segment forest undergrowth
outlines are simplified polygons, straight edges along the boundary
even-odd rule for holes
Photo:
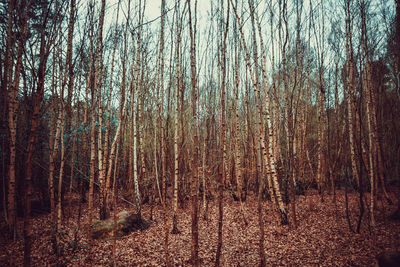
[[[350,232],[345,210],[345,194],[342,189],[336,192],[336,206],[331,195],[325,195],[323,203],[316,191],[309,190],[305,195],[298,196],[296,207],[298,227],[295,231],[288,226],[276,226],[270,202],[263,201],[265,233],[265,247],[267,266],[373,266],[377,255],[384,251],[392,251],[400,248],[400,222],[388,220],[389,215],[394,212],[397,203],[390,205],[378,199],[376,218],[377,223],[375,227],[369,227],[368,212],[364,213],[360,234]],[[112,238],[95,240],[89,240],[85,231],[87,216],[87,204],[82,205],[81,229],[77,235],[78,245],[73,243],[78,217],[78,195],[76,195],[71,213],[66,208],[63,224],[63,255],[57,258],[53,253],[51,237],[51,216],[45,213],[32,219],[33,242],[32,247],[32,266],[112,266]],[[257,209],[257,199],[251,194],[244,203],[244,210],[248,225],[244,222],[239,203],[225,193],[224,212],[223,245],[221,262],[223,266],[257,266],[259,262],[259,233]],[[161,204],[153,207],[153,221],[149,229],[130,233],[117,239],[117,266],[164,266],[164,224]],[[199,254],[202,266],[210,266],[214,264],[217,240],[217,199],[209,202],[208,220],[204,220],[202,208],[199,223]],[[189,266],[190,250],[190,205],[186,204],[178,213],[179,234],[169,234],[169,249],[171,259],[175,266]],[[1,234],[0,243],[0,266],[21,266],[23,261],[23,239],[21,238],[14,242],[7,241]],[[349,193],[349,205],[350,221],[355,229],[359,212],[359,194]],[[135,212],[135,207],[120,201],[118,205],[118,211],[125,210]],[[150,204],[145,204],[142,211],[144,217],[149,219],[151,210]],[[168,230],[172,230],[172,210],[168,210]],[[366,193],[365,202],[369,199]],[[393,192],[391,198],[396,199]]]

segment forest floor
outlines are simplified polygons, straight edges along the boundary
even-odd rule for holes
[[[389,205],[385,202],[378,201],[375,227],[369,227],[369,214],[367,208],[363,217],[360,234],[351,233],[345,213],[345,199],[342,189],[337,193],[336,208],[330,195],[325,195],[325,201],[321,203],[319,195],[314,191],[308,191],[306,196],[299,196],[296,202],[298,226],[296,230],[284,225],[279,231],[274,220],[270,202],[264,200],[265,249],[267,266],[374,266],[376,255],[386,250],[400,250],[400,223],[387,219],[397,205]],[[66,210],[63,225],[65,233],[64,240],[65,249],[62,257],[56,257],[52,251],[50,214],[39,215],[32,219],[33,242],[32,247],[32,266],[110,266],[112,262],[112,239],[95,240],[89,241],[84,230],[78,233],[78,248],[73,251],[68,245],[72,241],[77,221],[78,207],[77,202],[71,215]],[[240,210],[240,204],[226,194],[224,200],[222,266],[257,266],[259,262],[259,233],[256,196],[249,196],[244,203],[244,209],[248,224],[244,223]],[[154,206],[153,222],[148,230],[133,232],[117,240],[117,266],[164,266],[164,226],[161,206]],[[199,223],[199,254],[202,266],[213,266],[216,252],[218,215],[217,198],[209,202],[209,214],[207,222],[200,216]],[[170,257],[176,266],[189,265],[191,236],[190,229],[191,223],[190,206],[187,202],[185,208],[178,211],[178,226],[180,234],[169,234],[169,245]],[[0,236],[0,266],[21,266],[23,259],[23,238],[11,243]],[[352,192],[349,196],[349,210],[352,226],[356,227],[359,211],[359,203],[358,194]],[[135,207],[120,202],[117,210],[128,210],[135,213]],[[150,206],[143,205],[143,217],[149,218]],[[87,203],[82,208],[82,224],[87,218]],[[168,210],[168,230],[172,229],[172,211]],[[391,194],[392,199],[397,202],[395,195]],[[368,201],[368,193],[364,198]]]

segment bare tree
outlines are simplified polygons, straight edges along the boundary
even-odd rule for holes
[[[8,183],[8,203],[9,207],[8,212],[8,221],[9,231],[13,238],[16,239],[16,226],[17,220],[16,209],[15,190],[16,186],[15,171],[16,141],[16,129],[17,125],[16,120],[16,114],[18,107],[18,93],[22,62],[22,55],[26,40],[27,32],[27,25],[28,13],[31,3],[31,2],[22,1],[17,8],[21,23],[20,28],[21,34],[17,46],[17,60],[15,64],[14,79],[9,81],[11,71],[13,67],[10,54],[12,38],[13,14],[14,10],[16,7],[16,1],[9,1],[8,10],[7,36],[4,60],[4,77],[2,81],[2,89],[7,90],[8,112],[8,124],[10,133],[9,144],[9,159],[8,174],[9,178]]]
[[[220,86],[221,102],[221,120],[220,141],[220,145],[222,148],[222,156],[219,169],[219,173],[220,177],[218,185],[218,214],[219,212],[218,221],[218,239],[215,266],[220,266],[220,256],[222,252],[222,240],[223,218],[223,188],[225,183],[226,175],[226,141],[225,130],[226,126],[225,115],[225,107],[226,73],[226,41],[228,33],[229,25],[229,16],[230,6],[228,1],[226,22],[224,22],[224,2],[226,1],[221,1],[220,10],[221,47],[220,56],[220,68],[221,82]]]
[[[177,217],[178,195],[179,169],[179,154],[180,154],[178,146],[179,137],[178,133],[179,123],[179,100],[180,96],[179,92],[182,90],[179,88],[185,86],[181,82],[181,74],[180,55],[181,39],[182,23],[180,23],[180,13],[179,9],[180,1],[178,1],[176,5],[175,23],[176,31],[176,43],[175,47],[176,51],[175,56],[175,103],[174,128],[174,173],[173,196],[173,226],[172,233],[177,234],[180,232],[177,225]],[[184,129],[182,127],[181,131]],[[183,105],[183,102],[180,104]]]
[[[199,264],[198,252],[199,248],[198,217],[198,192],[199,188],[198,181],[198,149],[199,151],[197,123],[198,118],[197,111],[197,82],[196,59],[196,38],[197,16],[197,0],[195,1],[194,8],[194,23],[192,23],[192,19],[191,4],[190,0],[187,0],[188,5],[189,17],[190,50],[191,90],[192,114],[193,144],[191,178],[190,184],[191,188],[190,192],[192,208],[191,215],[191,260],[194,266],[198,266]]]
[[[24,266],[30,266],[31,242],[31,234],[30,215],[31,209],[32,187],[32,161],[37,131],[39,120],[40,108],[44,93],[46,69],[48,58],[50,51],[50,47],[54,44],[55,30],[58,23],[61,23],[61,17],[58,13],[58,19],[51,21],[49,14],[49,6],[46,2],[42,9],[42,16],[41,27],[45,28],[50,26],[50,33],[48,34],[44,31],[42,31],[40,41],[40,56],[37,74],[37,89],[34,96],[34,103],[28,142],[26,164],[26,171],[24,185],[24,199],[25,203],[24,218],[24,226],[23,230],[24,238]],[[25,10],[25,16],[26,16],[32,1],[29,1]],[[56,4],[56,12],[58,12],[60,7]]]

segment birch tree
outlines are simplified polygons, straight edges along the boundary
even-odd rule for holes
[[[175,16],[176,20],[175,22],[176,32],[176,42],[175,47],[176,51],[175,56],[175,92],[174,90],[175,98],[175,104],[174,127],[174,173],[173,196],[173,225],[172,234],[178,234],[179,232],[177,224],[177,217],[178,195],[179,169],[179,150],[178,146],[179,138],[178,131],[179,125],[178,121],[179,115],[179,111],[180,87],[185,85],[181,85],[181,76],[180,69],[181,71],[180,58],[181,35],[182,27],[180,21],[180,13],[179,9],[180,1],[178,1],[176,5],[176,12]],[[180,104],[183,105],[183,103]]]
[[[59,18],[51,21],[49,14],[49,6],[47,2],[41,7],[42,15],[41,26],[44,30],[48,27],[49,32],[47,34],[45,30],[41,31],[40,40],[40,54],[39,63],[37,71],[36,90],[34,96],[34,103],[28,141],[26,164],[26,170],[24,182],[24,200],[25,204],[23,233],[24,237],[24,266],[30,266],[31,242],[31,224],[30,219],[32,190],[32,173],[33,155],[39,121],[40,108],[44,93],[46,69],[51,46],[54,44],[55,32],[57,24],[60,22]],[[30,0],[27,4],[25,11],[25,15],[26,17],[31,3]],[[56,14],[59,14],[59,6],[56,5]]]
[[[191,260],[194,266],[199,266],[199,260],[198,256],[199,248],[198,209],[198,192],[199,188],[198,179],[198,152],[199,148],[197,122],[198,118],[197,109],[197,81],[196,58],[196,39],[197,17],[197,0],[194,2],[194,22],[192,23],[191,1],[187,0],[188,6],[190,45],[190,62],[191,84],[191,94],[192,116],[193,142],[192,163],[190,187],[191,211]]]
[[[17,2],[13,0],[9,1],[8,10],[7,32],[7,36],[4,61],[4,77],[2,81],[2,89],[7,90],[8,112],[8,125],[10,134],[9,143],[9,159],[8,174],[9,178],[8,183],[8,203],[9,207],[8,214],[8,221],[9,231],[15,240],[16,236],[16,226],[17,222],[15,192],[16,187],[15,168],[16,146],[16,129],[17,127],[16,118],[18,106],[18,95],[22,62],[22,55],[27,36],[27,28],[28,12],[31,5],[31,1],[27,2],[23,1],[16,7]],[[17,44],[17,55],[14,72],[13,73],[14,78],[11,81],[11,75],[9,76],[13,68],[10,54],[12,47],[11,43],[12,39],[13,13],[15,8],[17,9],[21,24],[20,27],[21,34]]]
[[[220,63],[219,61],[220,66],[221,84],[220,83],[221,105],[221,120],[220,141],[220,145],[222,149],[222,156],[219,169],[219,175],[220,177],[218,185],[218,239],[215,266],[220,266],[220,258],[222,251],[222,241],[223,219],[223,190],[225,182],[226,176],[226,137],[225,132],[226,128],[225,113],[225,101],[226,79],[226,52],[227,46],[226,41],[228,33],[229,25],[229,20],[230,6],[228,1],[226,21],[224,21],[224,2],[226,1],[221,1],[220,10],[220,20],[219,24],[221,32],[221,40]]]
[[[370,222],[371,226],[375,226],[375,199],[376,179],[377,175],[376,174],[375,163],[376,149],[374,140],[376,139],[376,129],[373,123],[373,114],[372,87],[371,75],[372,70],[367,43],[366,11],[366,4],[364,0],[360,4],[361,17],[362,21],[362,49],[364,60],[364,66],[363,78],[362,82],[366,100],[366,110],[368,133],[368,137],[369,149],[368,153],[369,165],[370,193]]]

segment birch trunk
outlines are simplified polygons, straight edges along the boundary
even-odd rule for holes
[[[9,82],[8,80],[12,62],[10,54],[12,38],[13,14],[15,8],[16,2],[15,0],[9,1],[8,10],[7,35],[6,46],[4,58],[4,79],[2,83],[3,90],[7,89],[8,111],[8,124],[10,136],[9,139],[9,160],[8,173],[9,177],[8,184],[8,204],[9,208],[8,213],[8,225],[10,233],[15,241],[17,233],[16,223],[17,224],[16,196],[15,192],[16,187],[15,168],[16,146],[16,137],[17,125],[16,121],[17,117],[19,84],[22,65],[22,55],[26,40],[27,28],[27,13],[29,6],[27,7],[21,20],[21,36],[18,40],[17,57],[14,73],[14,80]]]
[[[89,116],[88,115],[89,103],[89,90],[90,88],[91,100],[91,109],[90,128],[91,126],[90,135],[90,171],[89,186],[88,209],[88,224],[92,225],[93,210],[94,192],[95,168],[95,159],[96,155],[95,150],[95,136],[96,106],[96,94],[94,90],[95,77],[93,68],[95,61],[95,56],[93,52],[93,48],[94,20],[94,8],[93,3],[90,3],[88,12],[90,17],[91,25],[89,36],[91,46],[90,51],[89,70],[87,84],[87,102],[85,108],[85,117]]]
[[[165,131],[164,126],[164,35],[165,13],[165,0],[161,0],[161,9],[160,32],[160,46],[159,50],[160,64],[160,93],[161,97],[160,102],[161,102],[158,109],[159,111],[160,138],[161,144],[160,143],[161,157],[161,166],[162,186],[163,192],[161,201],[163,206],[164,238],[164,244],[165,262],[166,266],[171,266],[170,260],[168,244],[169,234],[167,223],[167,215],[166,196],[167,192],[166,175],[166,165],[165,144],[164,135]],[[172,45],[171,47],[171,53],[172,51]]]
[[[65,159],[64,158],[65,153],[64,144],[64,111],[64,105],[62,102],[61,107],[61,109],[60,114],[61,112],[60,135],[61,150],[60,153],[61,153],[60,158],[59,181],[58,185],[57,206],[57,216],[56,233],[57,255],[61,254],[60,238],[61,238],[62,216],[62,192],[63,176]]]
[[[103,169],[103,138],[102,133],[103,121],[103,109],[102,96],[103,70],[103,28],[105,13],[105,8],[106,0],[101,0],[101,7],[99,21],[96,50],[95,86],[95,91],[98,95],[97,103],[98,107],[98,121],[99,125],[98,140],[98,176],[100,191],[99,199],[100,201],[100,209],[99,216],[101,220],[105,219],[107,217],[106,208],[105,193],[106,189],[105,180],[105,173]]]
[[[376,174],[375,163],[376,149],[374,141],[376,137],[376,130],[373,124],[372,88],[372,68],[368,53],[367,40],[366,15],[366,5],[365,1],[362,1],[361,6],[362,32],[362,47],[364,59],[363,86],[365,94],[366,102],[366,111],[367,121],[368,135],[369,149],[368,153],[369,165],[370,191],[370,222],[371,226],[375,226],[375,216],[374,212],[375,208],[375,192]]]
[[[109,176],[108,173],[111,172],[113,159],[111,159],[111,155],[109,153],[109,144],[111,109],[111,102],[113,87],[113,77],[114,71],[115,53],[117,44],[118,24],[116,23],[114,31],[114,35],[112,55],[111,63],[110,78],[109,92],[107,104],[107,115],[106,128],[104,149],[103,166],[103,175],[105,178],[105,190],[104,195],[105,202],[104,206],[105,210],[105,215],[108,215],[109,198],[111,190],[111,173]],[[126,68],[127,67],[123,66],[123,75],[121,89],[121,103],[123,103],[120,109],[120,118],[121,120],[126,105],[125,100],[125,82]],[[118,1],[116,21],[118,21],[121,0]],[[126,45],[123,53],[125,57],[126,51]],[[110,167],[109,161],[111,161],[111,165]],[[107,169],[107,162],[109,167]]]
[[[135,89],[132,95],[133,101],[132,105],[133,107],[133,111],[134,111],[132,115],[133,125],[133,178],[134,182],[135,194],[137,213],[140,219],[141,217],[141,203],[140,196],[138,179],[137,158],[137,137],[138,137],[136,121],[137,112],[136,101],[137,93]]]
[[[239,198],[240,206],[240,210],[243,216],[243,220],[247,226],[247,221],[243,205],[242,188],[243,190],[242,171],[242,166],[240,148],[240,138],[239,115],[239,87],[240,81],[239,76],[240,60],[240,56],[237,50],[238,45],[237,24],[235,20],[234,27],[234,35],[235,33],[234,40],[235,45],[234,54],[234,65],[235,63],[234,70],[234,94],[235,98],[234,107],[235,111],[234,120],[234,125],[233,127],[234,131],[233,136],[234,134],[234,153],[235,173],[237,188],[237,197]],[[237,0],[236,1],[237,6]]]
[[[190,0],[188,0],[190,44],[190,62],[191,84],[191,93],[192,115],[193,143],[192,162],[191,169],[192,173],[190,181],[191,189],[190,191],[192,208],[191,215],[191,261],[194,266],[199,266],[199,258],[198,256],[199,248],[198,209],[198,192],[199,188],[198,181],[198,153],[199,147],[198,143],[197,106],[197,82],[196,59],[196,40],[197,18],[197,0],[194,5],[195,7],[194,13],[195,19],[192,26],[192,16]]]
[[[49,56],[50,44],[55,40],[47,39],[44,33],[42,33],[40,43],[40,57],[38,69],[37,89],[34,96],[34,103],[29,136],[28,141],[26,164],[26,171],[24,183],[24,203],[25,201],[23,234],[24,238],[24,266],[30,266],[31,242],[32,235],[31,230],[30,214],[31,210],[32,186],[32,161],[37,130],[39,122],[40,108],[44,93],[45,78],[47,61]],[[26,30],[26,22],[31,3],[29,0],[24,12],[24,21],[22,26],[23,36],[25,38]],[[43,15],[49,10],[46,3],[42,8]],[[42,23],[44,27],[47,26],[48,21],[44,18]],[[14,83],[15,88],[17,88],[19,84]],[[54,32],[54,23],[51,28]]]
[[[226,76],[226,42],[229,25],[229,15],[230,7],[228,1],[228,8],[226,22],[224,22],[224,1],[221,1],[220,7],[221,9],[219,16],[221,21],[220,27],[221,31],[221,44],[220,59],[221,57],[220,67],[221,85],[220,83],[221,101],[221,119],[220,142],[220,146],[222,146],[222,156],[220,166],[220,174],[219,172],[220,177],[218,185],[218,238],[216,256],[215,262],[215,266],[220,266],[220,259],[222,251],[223,215],[223,191],[225,182],[226,174],[226,139],[225,130],[226,126],[225,115],[225,98]]]
[[[142,1],[139,1],[139,8],[138,13],[139,17],[138,24],[139,24],[138,28],[137,37],[136,58],[134,74],[132,78],[136,81],[135,87],[133,88],[132,99],[132,114],[133,142],[133,179],[134,183],[137,212],[139,219],[141,219],[141,201],[139,185],[137,154],[138,146],[138,136],[140,140],[140,137],[138,130],[137,121],[138,112],[140,111],[140,103],[138,103],[139,99],[141,86],[140,82],[141,52],[142,47],[141,43],[142,23],[143,18],[142,7]]]
[[[69,194],[68,201],[68,210],[70,217],[73,213],[72,212],[72,192],[74,187],[73,184],[74,177],[75,165],[76,144],[76,140],[77,140],[76,134],[74,134],[72,142],[73,142],[72,149],[71,157],[70,174],[70,178],[69,191],[68,196]]]
[[[175,66],[175,101],[174,128],[174,174],[173,197],[173,226],[172,233],[177,234],[180,232],[178,228],[177,216],[178,196],[179,169],[179,158],[178,141],[179,137],[178,134],[179,102],[180,80],[180,56],[181,30],[181,25],[179,24],[179,20],[180,15],[179,8],[180,2],[177,3],[176,10],[176,43]]]
[[[94,195],[94,191],[95,169],[95,161],[96,157],[95,144],[95,119],[95,102],[94,95],[92,92],[92,102],[91,127],[90,138],[91,142],[90,149],[90,175],[89,188],[88,209],[88,224],[92,226],[93,209]]]
[[[373,81],[372,73],[374,69],[371,62],[369,75],[370,83],[371,87],[370,92],[372,119],[374,129],[375,133],[374,138],[374,143],[376,150],[376,156],[375,160],[376,166],[375,166],[377,174],[377,180],[379,177],[379,180],[384,198],[389,202],[387,203],[393,204],[387,192],[385,184],[384,173],[384,169],[382,155],[381,143],[379,127],[377,117],[377,112],[376,93],[375,95],[376,88],[374,88],[375,84]],[[376,182],[378,188],[378,179]]]
[[[94,194],[94,186],[96,158],[95,144],[96,140],[95,132],[96,112],[96,106],[99,105],[99,112],[98,116],[102,117],[101,89],[102,89],[103,60],[103,46],[102,42],[103,36],[103,30],[106,0],[102,0],[101,5],[97,35],[96,51],[94,57],[94,63],[95,67],[93,75],[92,94],[92,112],[91,147],[90,170],[90,178],[89,201],[89,226],[92,222]],[[102,149],[101,120],[99,120],[100,130],[99,128],[98,147],[98,165],[99,171],[100,197],[100,219],[104,218],[103,210],[104,212],[104,178],[102,168],[103,164],[102,159]]]

